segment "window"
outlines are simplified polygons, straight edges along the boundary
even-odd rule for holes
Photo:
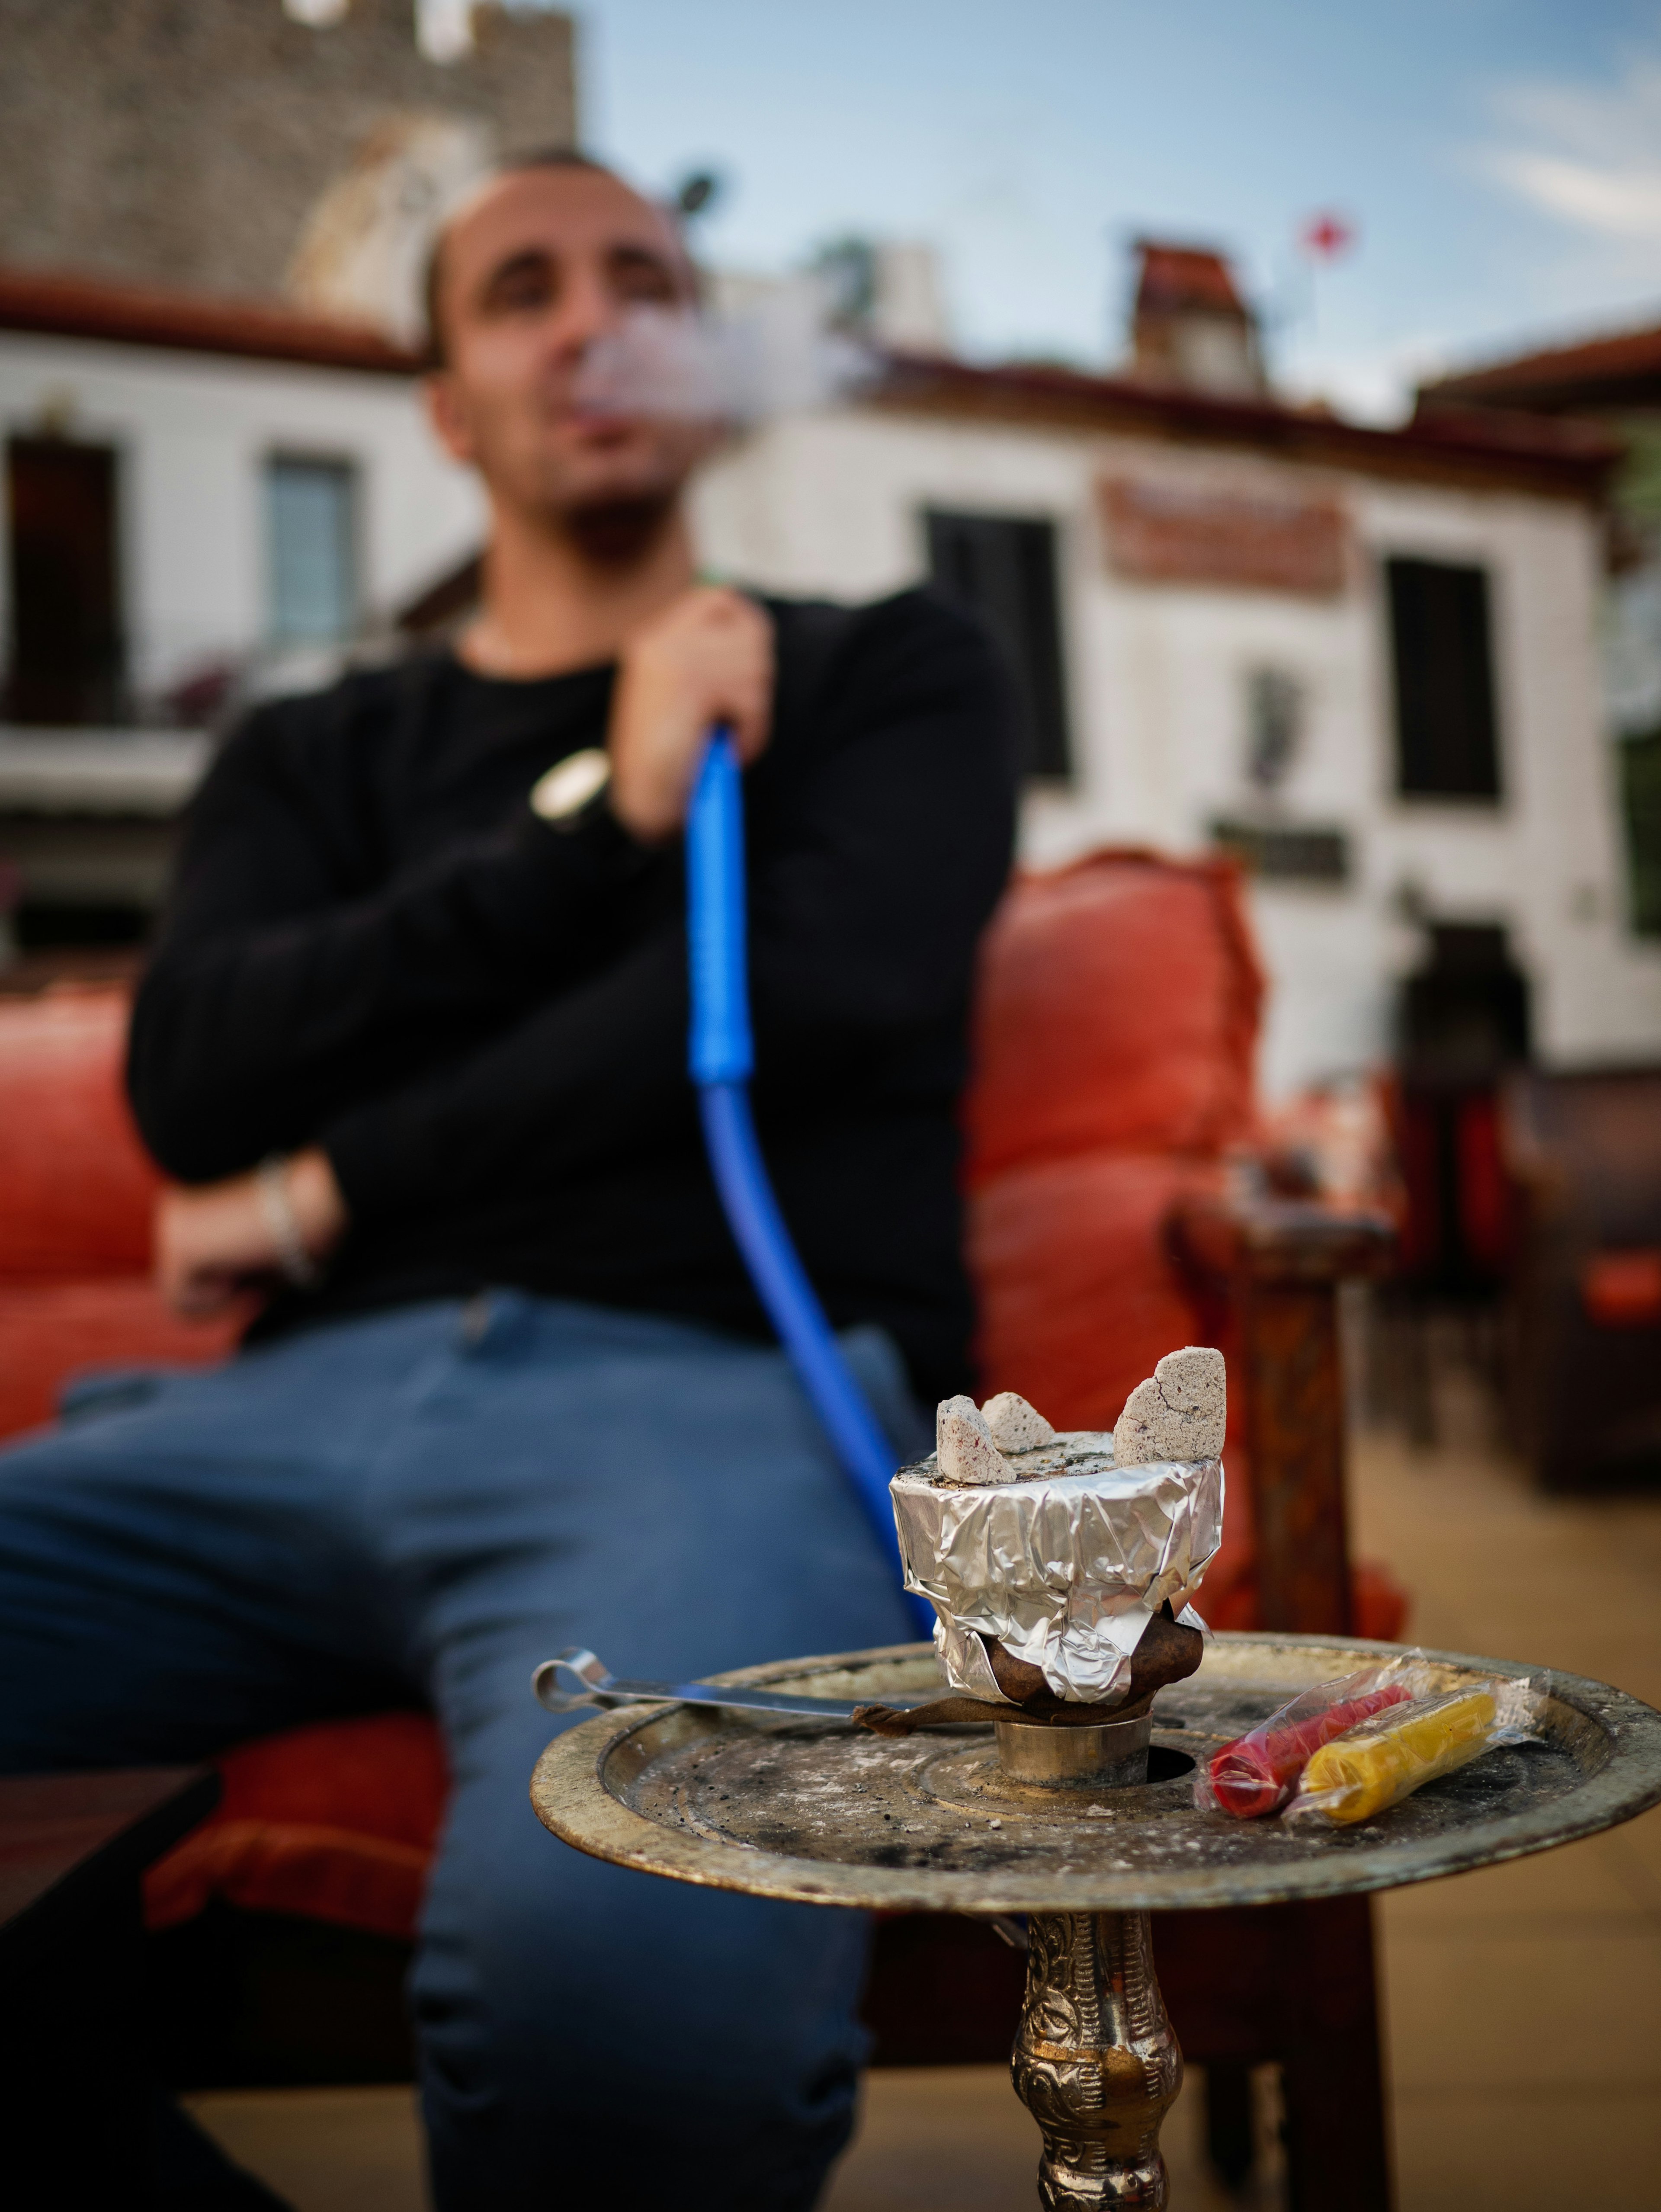
[[[1296,676],[1284,668],[1265,665],[1247,670],[1244,680],[1244,716],[1246,726],[1245,769],[1248,781],[1259,793],[1276,794],[1286,783],[1300,751],[1305,719],[1305,687]]]
[[[1661,938],[1661,728],[1648,734],[1623,739],[1618,747],[1629,871],[1632,927],[1638,935]]]
[[[925,514],[930,575],[938,586],[977,611],[1005,652],[1015,678],[1020,758],[1025,774],[1037,777],[1067,780],[1072,772],[1057,580],[1055,525],[1049,521],[929,509]]]
[[[266,462],[265,494],[271,639],[280,644],[326,643],[349,635],[357,620],[355,471],[350,463],[278,455]]]
[[[1495,802],[1500,795],[1487,572],[1480,567],[1394,557],[1386,565],[1395,683],[1397,791],[1403,796]]]
[[[7,519],[11,584],[10,635],[5,690],[5,714],[15,724],[54,726],[107,723],[119,720],[125,703],[125,649],[119,599],[117,517],[117,458],[113,448],[49,436],[17,436],[7,441]]]

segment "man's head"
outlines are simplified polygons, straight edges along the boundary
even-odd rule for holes
[[[427,398],[433,425],[449,453],[479,470],[496,503],[605,549],[627,552],[673,505],[690,471],[709,446],[709,428],[680,419],[600,414],[577,405],[576,380],[589,349],[642,305],[693,313],[696,280],[672,219],[605,167],[573,155],[545,155],[505,165],[479,185],[447,220],[433,250],[427,290],[431,362]]]

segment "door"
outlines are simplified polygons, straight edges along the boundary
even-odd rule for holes
[[[121,719],[125,705],[125,643],[120,609],[117,530],[117,457],[113,448],[57,438],[18,436],[7,443],[8,519],[11,605],[4,712],[14,724],[60,726],[108,724]]]

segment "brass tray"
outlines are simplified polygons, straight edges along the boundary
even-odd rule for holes
[[[1197,1675],[1159,1694],[1147,1784],[1091,1792],[1028,1788],[1001,1775],[989,1729],[935,1731],[895,1741],[839,1725],[672,1705],[605,1714],[557,1735],[538,1762],[531,1791],[537,1814],[555,1834],[593,1856],[683,1881],[818,1905],[984,1914],[1177,1910],[1262,1904],[1390,1888],[1540,1850],[1607,1827],[1661,1800],[1661,1713],[1603,1684],[1551,1673],[1544,1742],[1499,1748],[1367,1824],[1342,1830],[1236,1820],[1193,1806],[1193,1764],[1303,1689],[1394,1653],[1396,1647],[1354,1639],[1253,1634],[1216,1637]],[[939,1681],[931,1648],[911,1644],[758,1667],[713,1678],[726,1683],[784,1683],[816,1695],[875,1699]],[[1435,1651],[1425,1655],[1450,1689],[1479,1675],[1527,1675],[1538,1669]]]

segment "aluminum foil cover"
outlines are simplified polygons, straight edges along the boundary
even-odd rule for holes
[[[900,1469],[890,1485],[908,1589],[928,1597],[938,1613],[935,1640],[952,1686],[961,1693],[1004,1704],[977,1632],[997,1638],[1009,1653],[1040,1668],[1050,1688],[1063,1700],[1111,1705],[1128,1694],[1132,1656],[1148,1622],[1167,1600],[1179,1615],[1193,1596],[1220,1542],[1225,1479],[1220,1462],[1156,1462],[1116,1470],[1110,1432],[1065,1432],[1051,1445],[1011,1457],[1012,1481],[963,1488],[938,1483],[934,1457]]]

